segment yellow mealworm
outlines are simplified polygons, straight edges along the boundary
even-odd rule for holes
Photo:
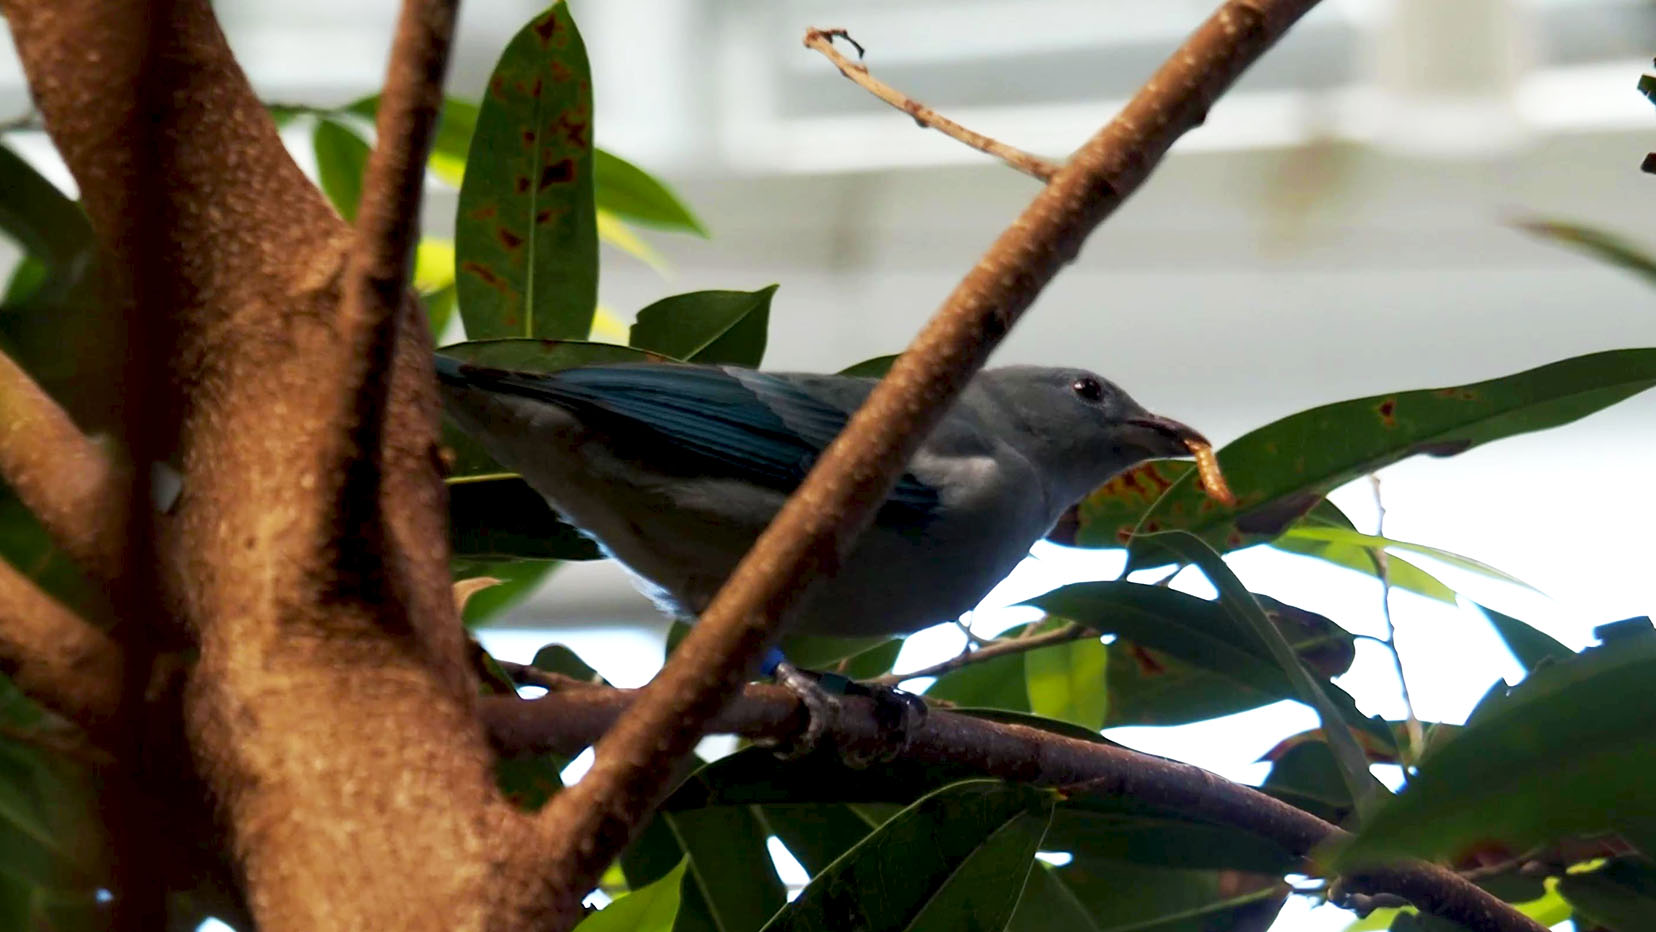
[[[1235,497],[1227,485],[1212,447],[1207,443],[1194,440],[1186,440],[1186,445],[1194,457],[1200,483],[1207,495],[1215,501],[1228,507],[1234,506],[1236,501]]]

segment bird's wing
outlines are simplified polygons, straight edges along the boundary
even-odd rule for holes
[[[829,400],[786,377],[737,368],[662,364],[622,364],[573,368],[544,375],[462,366],[459,372],[471,385],[550,402],[576,411],[613,436],[641,439],[666,438],[678,450],[695,456],[704,466],[716,466],[719,473],[787,491],[797,486],[820,453],[844,427],[850,412],[839,396]],[[928,514],[938,504],[938,492],[910,475],[902,477],[887,504]]]

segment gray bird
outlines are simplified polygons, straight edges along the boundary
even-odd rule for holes
[[[437,369],[448,410],[499,462],[518,472],[558,511],[640,578],[649,593],[680,615],[697,616],[820,454],[876,385],[876,379],[682,364],[600,365],[536,374],[481,367],[438,355]],[[1081,369],[1014,366],[980,372],[920,448],[870,526],[833,575],[815,584],[789,622],[792,632],[851,637],[907,633],[961,616],[1007,575],[1069,507],[1111,477],[1146,459],[1185,455],[1200,435],[1183,424],[1149,413],[1113,383]]]

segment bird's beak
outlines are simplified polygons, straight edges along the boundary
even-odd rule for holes
[[[1127,442],[1143,450],[1152,458],[1187,456],[1191,454],[1190,444],[1210,445],[1204,436],[1194,429],[1177,421],[1148,413],[1142,416],[1130,417],[1124,422],[1127,429],[1122,433]]]

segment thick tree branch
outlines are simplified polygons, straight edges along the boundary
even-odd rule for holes
[[[1016,724],[1001,723],[934,709],[911,732],[900,758],[913,763],[956,765],[1003,779],[1065,788],[1070,795],[1093,794],[1145,801],[1241,828],[1280,844],[1285,850],[1304,855],[1323,844],[1346,837],[1341,829],[1277,799],[1194,766],[1103,743],[1085,741]],[[601,738],[639,697],[640,691],[572,683],[535,701],[496,696],[483,700],[480,711],[497,746],[506,754],[550,752],[572,755]],[[1423,862],[1413,861],[1362,872],[1344,881],[1352,889],[1400,894],[1426,911],[1458,922],[1477,932],[1541,932],[1542,927],[1452,871]],[[709,730],[784,743],[798,736],[805,718],[796,696],[779,686],[751,685],[709,721]],[[828,736],[841,748],[879,748],[884,726],[869,699],[846,697],[842,714],[828,727]]]
[[[9,564],[0,560],[0,669],[29,697],[94,734],[104,733],[114,716],[121,700],[123,676],[123,657],[115,641],[44,592]]]
[[[14,361],[0,352],[0,475],[72,559],[105,581],[118,574],[123,528],[125,478],[114,467],[107,453],[84,436],[68,416]]]
[[[812,579],[831,571],[870,519],[913,452],[1002,337],[1061,266],[1073,258],[1087,234],[1133,192],[1176,139],[1201,122],[1215,99],[1296,20],[1314,5],[1316,0],[1230,0],[1197,29],[1109,124],[1082,146],[972,269],[893,367],[746,556],[636,705],[596,747],[596,763],[583,780],[555,797],[539,814],[547,843],[545,905],[554,928],[568,928],[580,919],[580,901],[667,788],[674,767],[776,636],[778,621],[798,602]]]
[[[223,38],[207,0],[177,0],[162,7],[143,0],[0,0],[45,124],[79,185],[84,205],[116,269],[134,269],[143,257],[177,299],[161,307],[171,353],[157,363],[171,379],[159,407],[173,423],[184,483],[167,546],[178,571],[165,582],[200,650],[186,689],[184,717],[195,768],[210,789],[259,927],[270,930],[332,928],[479,929],[494,911],[509,914],[522,886],[505,880],[499,836],[512,815],[495,790],[447,575],[444,493],[437,467],[437,404],[427,329],[412,303],[398,303],[394,348],[372,377],[388,381],[379,447],[363,451],[340,439],[355,426],[335,416],[359,386],[340,297],[352,234],[292,161]],[[154,59],[167,89],[156,111],[132,120],[138,96],[127,61],[132,21],[161,16]],[[367,458],[378,475],[374,501],[395,503],[354,528],[332,509],[342,471]],[[164,226],[129,233],[136,152],[161,153],[161,168],[135,181]],[[361,535],[379,549],[342,569],[338,545]],[[377,575],[399,605],[363,598]]]
[[[912,117],[919,126],[932,128],[970,147],[999,158],[1010,166],[1043,182],[1049,181],[1060,168],[1059,164],[1024,151],[969,129],[940,115],[936,111],[872,76],[865,65],[849,60],[834,47],[833,40],[837,37],[844,38],[858,49],[859,58],[863,49],[842,29],[809,29],[803,43],[828,58],[845,77],[886,103]]]

